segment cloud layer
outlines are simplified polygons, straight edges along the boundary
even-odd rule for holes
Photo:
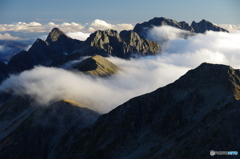
[[[115,75],[108,78],[92,78],[81,74],[77,74],[73,72],[58,68],[48,68],[40,66],[35,68],[32,70],[23,72],[19,75],[13,75],[0,86],[1,91],[11,90],[17,94],[25,93],[35,98],[39,103],[43,104],[62,99],[71,99],[82,103],[92,109],[102,112],[107,112],[131,98],[146,93],[150,92],[169,83],[173,82],[190,69],[195,68],[203,62],[206,62],[230,65],[235,68],[240,68],[239,60],[240,58],[240,32],[238,31],[230,33],[216,32],[209,31],[205,34],[198,34],[185,39],[180,36],[184,33],[186,33],[171,27],[165,27],[161,28],[155,28],[151,30],[149,34],[152,38],[162,42],[162,39],[167,39],[162,46],[163,51],[156,56],[148,56],[137,59],[126,60],[110,57],[107,59],[122,68],[122,71]]]
[[[198,35],[188,37],[187,39],[179,38],[182,33],[176,31],[176,28],[171,27],[167,26],[168,29],[164,29],[170,34],[176,34],[170,36],[175,37],[168,41],[163,45],[162,58],[165,63],[172,64],[180,66],[193,67],[197,66],[203,62],[215,63],[219,63],[223,64],[230,65],[236,68],[240,68],[239,60],[240,58],[240,31],[236,31],[231,33],[209,31],[204,34],[196,34]],[[154,28],[150,34],[155,35],[159,35],[158,37],[160,40],[163,36],[159,34],[159,28]],[[161,27],[160,30],[161,32]]]
[[[175,66],[168,65],[159,63],[155,58],[144,59],[140,60],[132,60],[133,65],[128,61],[111,57],[111,60],[118,64],[124,71],[120,72],[115,76],[108,78],[92,78],[85,75],[75,73],[58,68],[49,68],[40,66],[35,68],[32,70],[23,72],[19,75],[13,75],[0,86],[0,91],[12,91],[16,94],[26,94],[31,96],[40,104],[46,104],[63,99],[70,99],[81,103],[94,110],[104,113],[109,111],[131,98],[151,91],[159,87],[164,85],[184,73],[188,69],[179,70],[178,73],[170,72],[171,68],[178,70]],[[162,76],[163,71],[164,72],[169,75],[166,76]],[[143,71],[139,71],[140,68]]]
[[[100,29],[102,30],[109,29],[113,29],[119,31],[124,30],[128,30],[133,29],[133,25],[131,24],[118,24],[114,25],[106,22],[102,20],[97,19],[92,22],[93,23],[87,24],[89,23],[83,24],[84,25],[78,23],[72,22],[71,23],[63,22],[61,24],[57,24],[53,22],[49,22],[48,24],[42,24],[38,22],[31,22],[29,23],[21,22],[10,24],[0,24],[0,32],[8,32],[10,31],[15,32],[34,33],[42,33],[51,31],[52,29],[56,27],[60,29],[65,32],[76,32],[80,31],[86,33],[93,32]]]
[[[97,31],[95,30],[100,30],[113,29],[119,31],[119,32],[123,30],[129,30],[133,29],[133,25],[131,24],[124,24],[126,23],[118,24],[113,25],[115,24],[106,23],[108,22],[101,20],[97,19],[90,23],[82,24],[73,22],[69,23],[67,22],[63,22],[59,24],[52,22],[50,22],[46,24],[42,24],[38,22],[31,22],[29,23],[21,22],[10,24],[0,24],[0,33],[2,32],[4,34],[0,34],[0,41],[1,39],[6,40],[22,40],[22,38],[26,39],[27,38],[34,38],[39,37],[44,40],[45,40],[48,33],[54,28],[58,28],[64,32],[69,36],[73,38],[81,40],[85,40],[89,35],[91,33]]]

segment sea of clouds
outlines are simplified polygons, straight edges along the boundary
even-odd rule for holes
[[[0,91],[12,91],[16,94],[26,94],[31,96],[36,99],[37,102],[43,105],[63,99],[69,99],[77,101],[98,112],[105,113],[113,109],[119,105],[134,97],[153,91],[158,88],[173,82],[183,75],[189,70],[194,68],[205,62],[230,65],[234,68],[239,69],[240,67],[240,31],[237,31],[229,33],[208,31],[204,34],[199,34],[185,38],[181,36],[187,32],[168,26],[161,27],[154,27],[149,33],[149,38],[160,43],[162,47],[162,51],[156,56],[151,56],[141,57],[137,59],[125,60],[113,57],[109,57],[108,60],[119,66],[122,70],[117,74],[107,78],[93,78],[85,75],[79,74],[60,68],[51,68],[40,66],[38,66],[31,70],[25,71],[18,75],[11,75],[8,79],[4,81],[0,87]]]

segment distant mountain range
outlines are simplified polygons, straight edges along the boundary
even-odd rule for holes
[[[146,39],[146,35],[150,29],[154,26],[161,26],[166,25],[185,30],[196,33],[203,33],[209,30],[216,31],[220,31],[227,32],[227,30],[219,27],[208,21],[204,20],[198,23],[192,22],[191,26],[185,22],[179,22],[169,19],[161,17],[162,18],[154,18],[146,22],[136,25],[133,30],[127,31],[122,31],[119,33],[113,30],[97,31],[91,34],[89,38],[86,39],[86,41],[81,41],[68,37],[67,35],[57,28],[54,28],[49,34],[46,40],[37,39],[28,51],[23,50],[12,57],[8,62],[7,66],[10,73],[18,73],[27,70],[32,69],[35,65],[52,66],[58,66],[72,60],[78,59],[83,56],[87,56],[100,55],[105,57],[109,55],[127,59],[137,54],[142,55],[155,55],[161,50],[161,46],[155,42]],[[23,48],[25,45],[22,44],[21,47],[16,48]],[[4,75],[0,79],[4,79],[6,77]]]
[[[11,57],[25,49],[30,45],[31,45],[31,41],[22,41],[6,40],[0,40],[0,46],[4,48],[2,49],[0,49],[0,60],[4,62],[8,62],[11,58]]]

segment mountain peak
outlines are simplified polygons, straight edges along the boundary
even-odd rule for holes
[[[49,43],[57,41],[59,38],[59,37],[63,37],[62,36],[66,38],[69,38],[67,35],[58,28],[53,28],[51,32],[49,34],[46,41]]]

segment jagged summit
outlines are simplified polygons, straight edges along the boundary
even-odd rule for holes
[[[83,44],[79,49],[81,51],[81,55],[91,55],[98,54],[102,56],[109,56],[109,55],[118,57],[123,58],[128,58],[132,56],[130,55],[137,53],[143,55],[154,55],[159,51],[160,47],[156,42],[151,41],[141,38],[135,33],[130,31],[131,34],[119,34],[117,31],[113,30],[107,30],[103,31],[97,31],[91,34],[90,36]],[[135,41],[135,43],[128,43],[131,41]],[[132,40],[123,41],[127,39],[131,39]],[[131,35],[135,34],[135,36]]]
[[[162,17],[156,17],[146,22],[140,23],[139,23],[134,27],[133,31],[137,32],[140,36],[144,38],[145,37],[146,39],[147,34],[149,29],[153,28],[155,26],[161,26],[166,25],[171,26],[176,28],[185,30],[193,32],[194,31],[189,24],[183,21],[182,22],[178,22],[174,20]]]
[[[46,42],[50,43],[56,41],[60,38],[71,38],[69,37],[63,32],[58,28],[53,28],[51,32],[49,34],[46,40]]]
[[[46,42],[49,46],[51,48],[59,52],[66,54],[70,54],[75,50],[76,46],[81,45],[81,41],[73,39],[68,36],[63,32],[59,29],[58,28],[54,28],[49,34],[46,40]]]

